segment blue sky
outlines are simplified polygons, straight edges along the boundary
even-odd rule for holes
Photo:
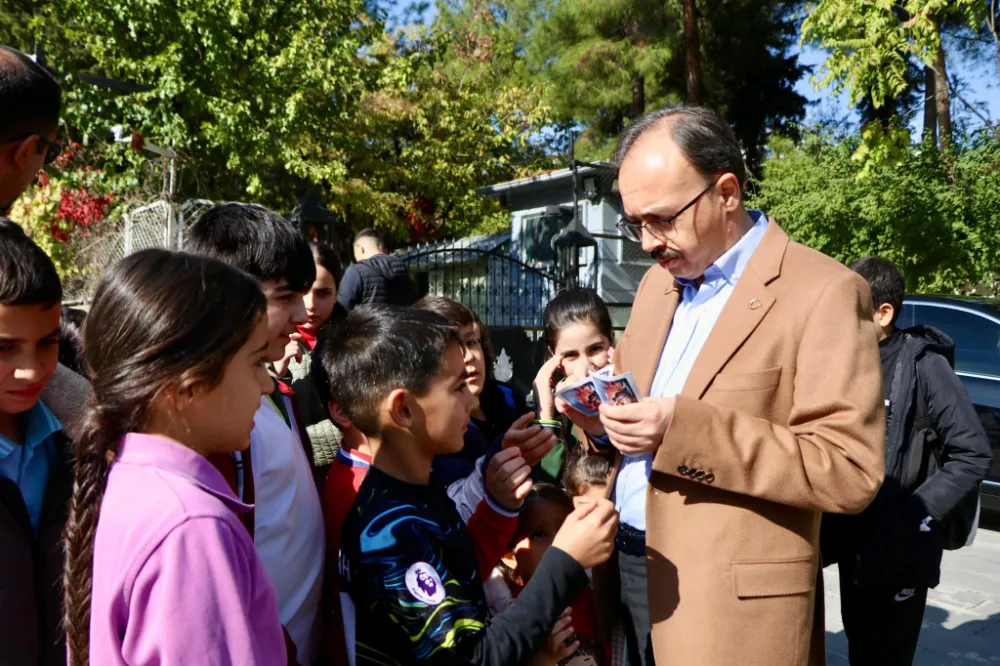
[[[948,63],[949,73],[957,77],[963,86],[963,96],[994,123],[1000,120],[1000,73],[991,54],[987,53],[983,61],[971,62],[957,55],[950,58]],[[805,76],[795,86],[796,90],[810,102],[805,119],[805,124],[812,124],[823,118],[838,118],[853,122],[857,122],[857,116],[850,104],[847,92],[835,96],[829,87],[817,89],[809,76]],[[800,63],[813,67],[814,74],[825,59],[825,51],[808,46],[800,51]],[[962,103],[955,98],[952,102],[952,115],[958,120],[968,120],[971,127],[979,127],[983,123],[966,109]],[[912,115],[910,125],[918,137],[923,120],[920,112]],[[436,8],[433,0],[424,14],[424,21],[430,22],[436,13]],[[410,4],[411,0],[393,0],[395,7],[401,10]]]

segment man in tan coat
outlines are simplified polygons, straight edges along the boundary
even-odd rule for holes
[[[823,594],[817,587],[819,527],[821,512],[859,513],[871,500],[882,482],[884,421],[880,363],[866,282],[834,260],[794,242],[762,212],[744,209],[741,190],[747,176],[739,148],[729,128],[709,109],[687,108],[652,112],[634,122],[620,138],[617,153],[624,217],[619,226],[657,260],[641,282],[627,329],[616,347],[616,370],[631,371],[646,398],[633,406],[602,406],[600,416],[589,419],[561,405],[597,446],[614,446],[620,462],[611,490],[621,517],[616,560],[595,575],[602,611],[620,610],[633,666],[793,666],[824,663],[823,618],[814,616]]]

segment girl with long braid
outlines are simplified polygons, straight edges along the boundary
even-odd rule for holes
[[[255,279],[216,260],[161,250],[147,250],[127,257],[104,276],[84,327],[84,352],[94,391],[86,428],[77,444],[76,481],[65,534],[65,622],[70,666],[142,664],[258,665],[285,664],[287,658],[274,588],[237,513],[248,511],[205,457],[211,454],[247,449],[259,400],[273,389],[265,366],[268,337],[264,297]]]

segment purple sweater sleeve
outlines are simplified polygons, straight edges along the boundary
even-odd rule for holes
[[[128,617],[122,642],[122,655],[126,663],[154,663],[167,666],[198,663],[213,666],[230,666],[286,664],[286,652],[273,587],[258,559],[247,534],[237,532],[233,525],[214,517],[201,517],[188,520],[171,531],[140,568],[134,580],[128,600]]]

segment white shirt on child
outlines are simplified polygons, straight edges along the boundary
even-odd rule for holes
[[[320,501],[308,459],[302,446],[289,399],[283,396],[292,426],[288,425],[266,395],[254,417],[254,428],[251,434],[251,457],[255,491],[254,542],[259,555],[276,589],[281,621],[297,648],[299,664],[311,665],[318,653],[318,613],[321,600],[325,554],[325,534]]]

